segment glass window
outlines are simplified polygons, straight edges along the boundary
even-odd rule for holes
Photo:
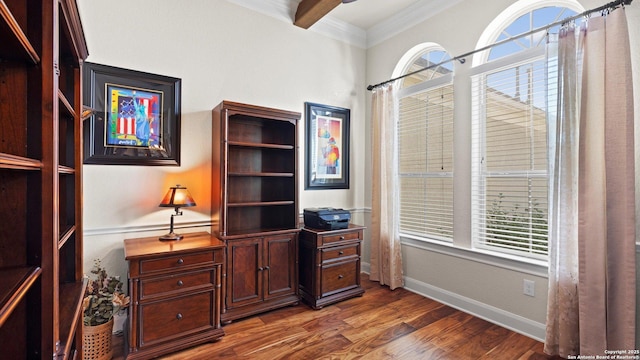
[[[453,62],[441,63],[451,58],[442,48],[432,47],[419,53],[405,70],[404,75],[429,66],[438,65],[433,68],[414,74],[403,79],[399,103],[398,139],[399,153],[400,199],[400,235],[423,239],[434,239],[452,242],[453,231]]]
[[[493,42],[499,42],[531,31],[535,29],[543,27],[551,23],[573,16],[577,14],[575,11],[562,7],[543,7],[545,8],[536,9],[520,16],[502,30]],[[493,60],[517,53],[521,51],[545,45],[545,31],[540,31],[520,38],[505,42],[506,43],[491,48],[488,58],[489,61]],[[558,31],[558,27],[549,29],[550,32]]]
[[[549,101],[555,92],[556,61],[546,53],[546,31],[539,31],[491,48],[484,64],[480,64],[472,77],[472,177],[472,241],[474,247],[513,255],[545,260],[548,250],[548,213],[547,209],[548,157],[547,130],[549,122],[555,118],[555,101]],[[514,14],[513,20],[503,26],[491,42],[499,42],[574,15],[576,11],[564,7],[548,6],[531,10],[521,15]]]

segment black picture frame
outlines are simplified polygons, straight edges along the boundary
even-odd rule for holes
[[[84,164],[162,166],[180,166],[181,105],[181,79],[94,63],[86,62],[83,66],[83,108],[91,114],[84,123],[83,135],[84,145]]]
[[[305,102],[306,137],[305,150],[305,190],[342,189],[349,189],[350,127],[350,109],[308,102]]]

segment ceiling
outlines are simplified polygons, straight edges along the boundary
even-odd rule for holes
[[[338,0],[338,5],[327,13],[319,12],[324,15],[318,22],[312,21],[308,31],[316,32],[362,48],[369,48],[431,17],[464,0],[359,0],[349,3],[342,3]],[[335,4],[337,0],[225,0],[282,20],[293,25],[296,18],[296,12],[300,3],[304,1],[314,4],[327,2]]]
[[[410,6],[422,0],[360,0],[355,2],[341,4],[329,12],[326,16],[335,19],[348,23],[365,31],[377,24],[380,23]],[[290,0],[291,10],[295,13],[297,7],[301,0]]]

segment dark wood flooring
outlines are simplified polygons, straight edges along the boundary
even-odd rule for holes
[[[522,360],[554,359],[543,354],[543,345],[537,341],[403,289],[390,290],[370,280],[363,274],[363,286],[367,290],[363,296],[327,306],[320,310],[313,310],[303,303],[297,306],[285,308],[237,321],[224,326],[225,335],[221,340],[165,356],[163,359],[209,360],[214,359],[302,359],[446,359],[465,360],[489,359]],[[114,337],[114,359],[123,360],[122,337]]]

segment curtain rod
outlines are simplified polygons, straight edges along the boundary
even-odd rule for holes
[[[484,51],[496,46],[527,36],[531,35],[540,31],[546,30],[557,25],[561,25],[582,17],[585,17],[593,13],[609,9],[614,9],[619,6],[630,5],[633,0],[615,0],[599,7],[588,10],[581,13],[565,19],[551,23],[545,26],[537,28],[522,34],[514,36],[508,38],[483,47],[454,57],[436,64],[433,64],[409,73],[385,81],[377,84],[368,86],[367,90],[371,91],[376,88],[401,79],[410,76],[414,75],[423,71],[431,69],[453,61],[458,61],[462,64],[464,64],[466,60],[465,58],[478,52]]]

